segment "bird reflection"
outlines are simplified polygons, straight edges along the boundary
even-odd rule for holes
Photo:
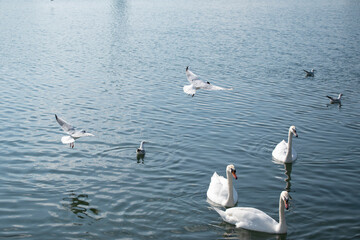
[[[139,155],[138,153],[137,158],[137,163],[140,164],[144,164],[144,161],[145,155]]]
[[[285,180],[286,184],[286,188],[285,188],[289,193],[291,189],[291,180],[292,164],[294,163],[284,163],[285,170],[285,174],[287,177]]]
[[[64,203],[63,204],[64,207],[69,209],[79,218],[83,219],[87,217],[93,219],[97,220],[99,219],[93,216],[95,215],[99,215],[99,210],[95,208],[90,207],[90,203],[86,200],[88,199],[88,195],[86,194],[78,194],[78,195],[72,192],[71,192],[68,197],[63,198]]]
[[[259,232],[246,230],[247,229],[236,228],[230,227],[226,224],[225,229],[226,232],[218,239],[225,239],[229,240],[236,239],[246,240],[257,239],[271,239],[282,240],[286,240],[287,234],[274,235],[266,233]]]

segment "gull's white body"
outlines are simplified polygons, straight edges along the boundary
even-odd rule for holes
[[[94,136],[94,135],[83,130],[76,130],[73,126],[69,124],[64,120],[60,118],[55,114],[55,117],[57,121],[61,127],[69,136],[63,136],[61,139],[62,143],[65,144],[70,144],[70,147],[74,147],[74,144],[75,140],[81,137],[86,136]]]
[[[284,139],[279,143],[277,145],[273,151],[272,154],[273,158],[278,161],[287,163],[295,161],[297,158],[297,154],[296,150],[292,147],[292,143],[293,133],[296,137],[297,135],[296,130],[294,126],[289,127],[288,140],[287,144]]]
[[[214,208],[218,213],[224,221],[234,225],[238,228],[242,228],[254,231],[263,232],[274,234],[281,234],[287,232],[287,228],[284,211],[285,203],[286,202],[286,205],[289,198],[288,192],[284,191],[280,194],[279,205],[279,223],[263,211],[254,208],[246,207],[238,207],[230,208],[225,211],[219,210],[221,209]]]
[[[212,202],[220,205],[224,207],[234,207],[238,200],[238,195],[233,185],[233,182],[230,169],[228,171],[229,166],[234,166],[230,164],[227,168],[226,175],[227,173],[227,178],[226,180],[223,176],[219,176],[215,171],[211,179],[211,183],[210,181],[209,187],[207,191],[207,195],[208,199]]]
[[[187,66],[186,70],[186,74],[187,78],[190,83],[190,85],[185,85],[183,88],[184,92],[190,95],[194,96],[196,92],[196,90],[200,89],[211,90],[232,90],[232,88],[224,88],[210,84],[209,82],[205,82],[199,79],[198,76],[191,72]]]

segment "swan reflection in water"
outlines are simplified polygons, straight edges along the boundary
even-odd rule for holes
[[[285,172],[284,172],[286,176],[286,179],[283,180],[286,182],[286,186],[285,189],[287,192],[291,192],[291,177],[292,167],[293,163],[292,162],[288,163],[284,163],[276,160],[274,158],[273,161],[274,163],[279,165],[283,165],[284,167]]]
[[[285,170],[285,175],[288,177],[285,179],[286,185],[285,191],[286,189],[289,193],[291,190],[291,180],[292,164],[294,163],[286,163],[284,164]]]
[[[70,192],[68,197],[63,198],[63,202],[62,205],[69,210],[74,213],[77,217],[82,219],[87,218],[98,220],[102,218],[100,217],[95,217],[99,215],[99,210],[90,206],[90,204],[88,201],[88,195],[86,194],[78,194],[78,195],[72,192]]]
[[[244,240],[261,239],[271,239],[282,240],[286,240],[287,236],[287,234],[275,234],[277,235],[267,233],[252,231],[240,228],[236,228],[224,222],[219,225],[221,226],[212,225],[215,227],[221,227],[221,229],[225,229],[226,232],[223,232],[221,237],[219,236],[220,239],[225,239],[229,240],[238,239]],[[273,236],[270,238],[268,237]]]

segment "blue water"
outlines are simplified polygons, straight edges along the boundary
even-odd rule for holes
[[[341,1],[248,1],[244,0],[216,1],[159,0],[155,1],[87,0],[16,0],[0,2],[0,140],[2,144],[0,159],[0,238],[9,239],[354,239],[360,238],[360,147],[359,143],[360,127],[360,2],[355,0]],[[293,198],[289,211],[285,212],[289,233],[279,236],[248,231],[223,222],[206,200],[206,193],[213,171],[225,176],[225,167],[231,163],[235,165],[239,178],[234,183],[239,195],[238,206],[248,206],[261,209],[277,220],[279,193],[286,188]],[[293,140],[299,159],[293,165],[274,164],[271,153],[277,143],[286,138],[289,125],[296,125],[299,138]],[[233,91],[198,91],[194,97],[187,96],[181,88],[188,83],[185,74],[186,65],[204,80],[223,87],[233,87]],[[60,141],[64,133],[55,120],[54,114],[96,136],[77,139],[74,150]],[[137,160],[135,152],[141,140],[147,140],[145,158]],[[337,96],[340,92],[344,94],[342,106],[330,105],[326,95]],[[306,78],[303,69],[317,69],[315,78]]]

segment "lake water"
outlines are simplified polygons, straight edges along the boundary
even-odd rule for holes
[[[0,139],[2,144],[0,158],[0,239],[23,239],[360,239],[360,96],[360,2],[355,0],[333,1],[262,1],[232,0],[228,1],[114,0],[95,1],[87,0],[16,0],[0,2]],[[256,207],[278,220],[278,200],[281,190],[288,189],[293,199],[286,214],[288,234],[279,236],[238,229],[224,222],[207,201],[206,193],[213,171],[225,176],[225,167],[231,163],[235,165],[239,177],[234,183],[239,195],[238,206]],[[286,165],[273,163],[271,154],[276,144],[287,137],[288,128],[294,124],[300,137],[293,140],[299,157],[295,163]],[[186,65],[202,79],[223,87],[233,87],[233,91],[198,91],[194,98],[185,94],[182,87],[188,83],[185,74]],[[60,141],[64,133],[55,120],[54,114],[95,135],[77,140],[74,150]],[[135,152],[141,140],[147,140],[145,159],[137,160]],[[330,105],[326,95],[337,96],[340,92],[344,94],[342,107]],[[303,69],[317,69],[315,78],[306,78]]]

